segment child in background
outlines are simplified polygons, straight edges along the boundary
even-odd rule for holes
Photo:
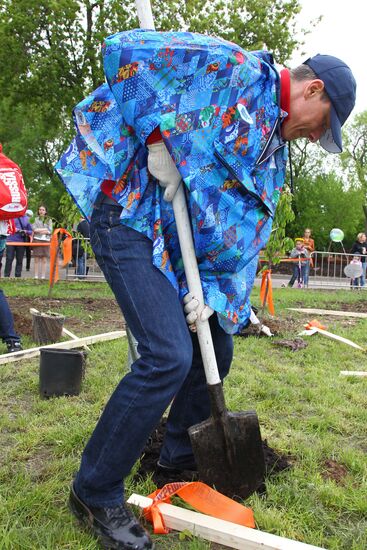
[[[360,268],[360,273],[361,271],[362,275],[354,278],[355,279],[351,279],[351,286],[353,285],[354,288],[358,288],[364,286],[363,271],[363,267],[361,257],[357,255],[354,255],[350,263],[350,265]]]
[[[305,274],[307,270],[307,265],[308,261],[305,261],[304,258],[309,258],[309,253],[304,244],[304,238],[298,238],[294,240],[296,245],[292,250],[290,254],[290,258],[298,258],[299,262],[294,262],[293,269],[293,274],[288,284],[289,287],[293,287],[295,281],[298,279],[298,287],[300,288],[303,286],[305,278]]]

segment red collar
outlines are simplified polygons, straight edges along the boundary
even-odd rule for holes
[[[280,70],[281,88],[281,95],[280,99],[281,109],[287,113],[288,115],[284,122],[288,122],[291,116],[290,109],[290,72],[287,68]]]

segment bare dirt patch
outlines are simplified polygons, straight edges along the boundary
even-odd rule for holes
[[[294,352],[303,349],[308,346],[308,344],[304,339],[297,337],[298,338],[290,339],[285,339],[271,342],[273,343],[271,344],[278,346],[287,348]]]
[[[160,488],[166,484],[179,481],[199,481],[197,471],[185,470],[169,470],[161,468],[157,465],[166,429],[166,420],[164,417],[149,439],[143,451],[140,461],[140,468],[135,476],[144,478],[150,474],[154,483]],[[263,440],[263,448],[265,463],[267,477],[275,475],[291,467],[288,456],[281,455],[269,446],[267,440]],[[262,494],[266,492],[265,485],[257,491]]]
[[[276,318],[265,317],[262,322],[266,325],[275,336],[281,336],[286,334],[286,333],[298,331],[300,328],[300,323],[299,319],[294,319],[290,316],[286,318]],[[256,336],[263,337],[267,338],[267,336],[259,331],[259,325],[250,325],[241,331],[240,336],[244,337],[251,336]]]
[[[330,479],[339,485],[344,485],[344,479],[348,473],[347,468],[343,465],[332,459],[327,459],[323,464],[323,469],[320,475],[325,479]]]
[[[55,313],[62,313],[62,307],[66,305],[74,309],[76,314],[66,316],[65,323],[65,327],[79,335],[80,332],[91,334],[96,334],[100,332],[106,332],[125,328],[125,323],[121,311],[113,298],[69,298],[66,300],[24,297],[9,297],[8,300],[13,313],[16,331],[21,335],[32,337],[32,317],[29,311],[31,307],[43,312],[51,311]],[[78,316],[77,311],[83,311],[83,316]]]
[[[49,465],[52,461],[52,453],[50,449],[45,448],[37,449],[37,452],[27,459],[25,463],[25,467],[30,476],[33,481],[41,481],[47,477],[47,472]]]

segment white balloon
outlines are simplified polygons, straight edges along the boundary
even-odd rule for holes
[[[337,228],[333,228],[330,232],[329,237],[330,235],[330,240],[332,240],[334,242],[342,242],[344,238],[344,233],[341,229]]]

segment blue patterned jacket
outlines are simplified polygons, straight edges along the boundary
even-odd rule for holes
[[[158,125],[166,145],[185,183],[197,257],[206,303],[218,312],[220,323],[227,332],[237,333],[248,320],[250,309],[249,296],[253,285],[259,252],[265,245],[270,235],[272,220],[285,177],[287,149],[280,135],[281,120],[286,114],[279,107],[280,82],[270,54],[263,52],[246,52],[236,45],[217,38],[184,32],[161,32],[134,30],[116,34],[107,38],[102,49],[106,82],[75,107],[74,114],[77,135],[56,166],[57,172],[85,216],[89,217],[103,180],[114,181],[113,196],[122,207],[121,222],[148,236],[153,242],[153,261],[183,296],[187,291],[173,213],[171,204],[163,201],[163,191],[147,170],[147,149],[144,142]]]

